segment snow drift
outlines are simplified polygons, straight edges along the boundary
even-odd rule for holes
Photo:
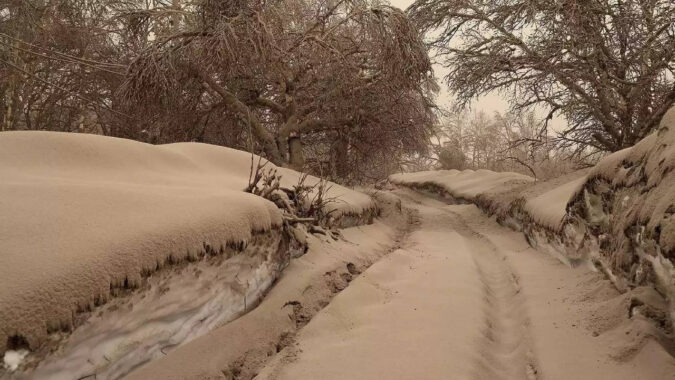
[[[568,238],[574,243],[574,248],[586,255],[605,271],[619,289],[625,290],[643,285],[653,286],[669,300],[670,320],[675,320],[675,272],[673,265],[675,258],[675,141],[675,106],[664,116],[657,131],[634,146],[612,154],[605,158],[592,169],[585,184],[575,193],[568,206],[566,220]]]
[[[465,201],[472,202],[481,194],[506,191],[520,184],[531,182],[535,180],[528,176],[511,172],[495,172],[487,170],[466,170],[462,171],[454,170],[427,171],[412,173],[401,173],[390,175],[389,180],[393,183],[431,191],[450,198],[456,201]]]
[[[242,191],[248,183],[251,155],[245,152],[205,144],[185,143],[155,146],[128,140],[91,135],[47,132],[2,132],[0,136],[0,318],[0,354],[8,349],[35,348],[43,344],[52,332],[72,330],[79,314],[105,302],[121,290],[137,287],[148,275],[169,264],[211,256],[244,254],[259,257],[255,262],[264,263],[272,280],[288,262],[287,240],[281,232],[282,215],[274,203]],[[328,193],[340,200],[332,205],[335,217],[358,215],[374,209],[374,203],[368,196],[334,185]],[[292,186],[297,180],[299,173],[280,168],[283,175],[282,185]]]

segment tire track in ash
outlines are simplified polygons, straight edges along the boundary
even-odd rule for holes
[[[530,324],[518,278],[509,265],[506,257],[493,242],[464,219],[461,210],[476,206],[447,206],[443,209],[453,216],[453,227],[457,233],[464,237],[471,252],[484,288],[484,299],[485,327],[479,341],[474,374],[475,379],[505,380],[518,379],[539,380],[543,378],[539,372],[531,345]]]
[[[479,380],[540,380],[544,377],[539,371],[531,344],[530,324],[518,278],[509,265],[506,257],[488,237],[479,232],[481,228],[480,221],[488,219],[482,215],[477,219],[464,218],[463,212],[474,209],[475,205],[451,205],[436,199],[430,198],[413,190],[399,188],[394,191],[400,197],[412,203],[441,210],[449,215],[450,227],[465,239],[467,246],[471,251],[480,280],[483,286],[485,325],[478,342],[478,351],[475,358],[475,369],[473,378]]]
[[[481,228],[480,221],[487,221],[486,217],[477,213],[473,213],[465,218],[464,213],[476,207],[472,205],[451,205],[412,190],[399,188],[394,192],[405,200],[423,207],[429,207],[440,210],[448,215],[449,227],[463,237],[475,263],[480,280],[483,285],[485,325],[478,342],[478,351],[475,358],[473,378],[479,380],[523,380],[539,380],[543,378],[538,369],[535,356],[531,344],[530,324],[518,278],[508,264],[506,257],[488,237],[479,232]],[[476,214],[481,215],[475,219]]]

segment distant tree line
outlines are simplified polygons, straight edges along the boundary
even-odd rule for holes
[[[497,113],[490,115],[483,112],[458,112],[443,118],[439,124],[432,144],[436,159],[431,165],[443,169],[487,169],[497,171],[510,171],[522,173],[543,180],[556,177],[589,164],[579,160],[569,160],[572,151],[557,147],[554,137],[542,137],[539,133],[541,121],[533,112],[518,115]]]

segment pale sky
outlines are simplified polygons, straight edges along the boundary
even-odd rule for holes
[[[471,107],[471,111],[482,111],[491,115],[495,112],[506,113],[509,108],[508,100],[495,91],[472,102]],[[438,95],[437,101],[440,106],[448,108],[452,105],[452,96],[443,80],[446,75],[448,70],[438,64],[433,64],[434,72],[439,82],[441,89]],[[389,0],[390,4],[404,10],[415,1],[413,0]],[[565,120],[559,117],[555,117],[550,124],[554,130],[561,130],[565,124]],[[542,111],[535,113],[542,118],[547,114]]]

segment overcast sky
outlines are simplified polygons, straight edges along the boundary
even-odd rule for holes
[[[471,111],[483,111],[489,114],[496,112],[507,113],[509,106],[507,99],[495,92],[489,94],[474,101],[471,106]],[[447,86],[442,80],[449,71],[438,64],[434,64],[434,74],[438,78],[441,89],[437,100],[440,106],[449,107],[452,103],[452,96],[449,92]],[[391,5],[404,10],[415,1],[413,0],[389,0]],[[556,117],[551,124],[554,130],[560,130],[564,125],[564,119]],[[543,118],[546,112],[536,112]]]

